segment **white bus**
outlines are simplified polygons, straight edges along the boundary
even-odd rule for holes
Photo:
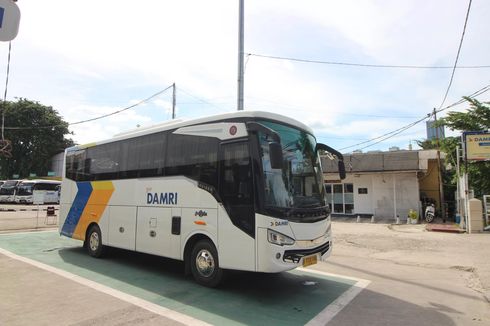
[[[16,190],[16,186],[22,181],[19,180],[6,180],[0,187],[0,203],[14,203],[15,199]]]
[[[62,186],[59,231],[64,236],[81,240],[91,256],[100,257],[106,245],[185,261],[185,273],[191,273],[198,283],[207,286],[217,286],[225,269],[275,273],[313,264],[328,257],[332,247],[330,213],[323,184],[323,177],[318,153],[320,149],[337,156],[341,177],[346,177],[342,154],[327,146],[317,143],[310,128],[299,122],[283,116],[264,112],[241,111],[184,122],[177,121],[118,135],[110,140],[69,148],[65,152],[65,168]]]
[[[58,188],[62,182],[54,180],[24,180],[17,185],[14,199],[15,203],[22,204],[32,204],[33,200],[34,192],[36,192],[42,196],[42,204],[55,203],[59,203]]]

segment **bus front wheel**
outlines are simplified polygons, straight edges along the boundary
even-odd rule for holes
[[[217,251],[213,243],[208,240],[199,240],[194,246],[191,255],[191,272],[196,282],[204,286],[211,287],[216,287],[221,281],[223,277],[223,270],[219,267],[219,263]]]
[[[90,256],[97,258],[101,257],[103,255],[104,251],[104,247],[102,244],[102,238],[100,229],[98,225],[94,225],[90,227],[90,228],[85,241],[85,245]]]

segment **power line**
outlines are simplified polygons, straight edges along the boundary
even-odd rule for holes
[[[377,141],[373,143],[359,149],[364,149],[389,139],[416,125],[421,122],[425,120],[430,118],[434,114],[450,108],[463,103],[467,101],[466,99],[462,99],[446,107],[427,114],[426,116],[409,124],[397,129],[379,136],[356,144],[339,149],[340,151],[351,148],[355,147],[375,141]],[[474,98],[490,90],[490,85],[488,85],[472,93],[468,98]]]
[[[349,146],[339,149],[341,151],[350,148],[369,143],[379,139],[382,139],[370,145],[369,145],[362,148],[360,149],[366,148],[381,142],[390,138],[408,129],[425,120],[431,116],[431,114],[428,114],[428,115],[420,119],[402,127],[382,135],[362,142]]]
[[[294,61],[298,62],[319,64],[332,65],[349,66],[371,68],[384,68],[407,69],[454,69],[454,66],[434,66],[412,65],[392,65],[372,64],[356,63],[350,62],[328,61],[315,60],[287,57],[267,55],[251,53],[247,53],[247,56],[252,56],[271,59],[279,60]],[[458,69],[475,69],[490,68],[490,65],[472,65],[470,66],[461,66],[455,67]]]
[[[166,88],[154,94],[149,97],[138,102],[134,104],[124,108],[104,115],[97,117],[84,120],[71,123],[68,123],[68,126],[76,125],[93,121],[105,118],[110,116],[115,115],[128,110],[145,103],[156,97],[160,95],[169,89],[173,87],[173,85],[171,85]],[[29,127],[5,127],[5,129],[14,130],[38,129],[46,129],[58,127],[65,126],[61,124],[56,125]]]
[[[490,90],[490,85],[487,85],[467,96],[467,97],[472,98],[474,98]],[[441,108],[435,111],[438,113],[450,108],[458,105],[463,103],[467,101],[467,100],[463,98],[458,101],[444,108]]]
[[[180,92],[181,91],[190,97],[191,97],[197,100],[202,103],[209,105],[222,111],[224,109],[208,101],[198,97],[194,95],[182,88],[179,88]]]
[[[450,79],[450,81],[445,93],[443,100],[440,105],[439,110],[444,104],[448,95],[450,89],[452,85],[453,80],[459,57],[462,46],[463,41],[467,24],[471,6],[473,0],[469,0],[469,2],[465,19],[463,30],[460,41],[457,53],[453,67],[452,72]]]

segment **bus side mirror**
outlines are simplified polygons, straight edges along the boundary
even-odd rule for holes
[[[338,170],[340,179],[342,180],[346,178],[346,174],[345,165],[343,159],[343,155],[339,152],[331,147],[321,143],[317,143],[316,147],[316,151],[323,150],[327,152],[336,156],[338,160]],[[330,158],[333,159],[332,155],[330,155]]]
[[[346,178],[346,173],[344,161],[340,160],[338,162],[338,168],[340,179],[342,180]]]
[[[269,142],[269,152],[271,168],[274,169],[282,169],[283,162],[283,158],[282,147],[280,143],[275,142],[271,142],[270,144]]]

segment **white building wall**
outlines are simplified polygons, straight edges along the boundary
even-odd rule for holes
[[[354,186],[354,207],[355,213],[360,214],[374,214],[373,203],[373,179],[371,175],[354,175],[349,182],[353,182]],[[367,194],[359,194],[359,188],[367,188]]]
[[[55,172],[55,176],[59,176],[60,177],[62,176],[63,168],[64,152],[63,152],[56,154],[51,160],[51,166],[50,170],[51,172]]]
[[[394,209],[394,201],[393,182],[392,175],[382,174],[378,174],[374,175],[371,175],[373,184],[373,188],[372,190],[374,194],[373,209],[373,214],[377,217],[381,217],[385,218],[389,217],[393,217]]]
[[[377,173],[349,174],[346,179],[341,183],[352,183],[354,187],[354,214],[371,214],[377,217],[384,218],[391,218],[395,219],[397,215],[403,220],[408,216],[408,210],[413,209],[420,212],[419,205],[419,187],[416,172],[398,172],[394,173]],[[367,194],[359,194],[359,188],[367,188]]]
[[[396,218],[397,214],[402,219],[406,218],[410,209],[418,211],[419,205],[419,192],[417,178],[415,172],[406,172],[408,173],[380,174],[372,175],[373,181],[373,192],[375,196],[374,210],[373,214],[377,217],[388,218]]]

